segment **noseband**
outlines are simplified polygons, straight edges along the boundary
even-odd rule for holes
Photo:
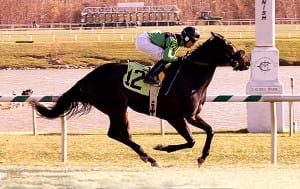
[[[236,71],[240,70],[238,71],[248,70],[250,65],[249,59],[248,58],[245,54],[245,51],[241,50],[238,51],[232,55],[231,64],[231,66],[234,68],[232,69]]]

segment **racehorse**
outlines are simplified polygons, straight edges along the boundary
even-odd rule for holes
[[[199,45],[183,58],[180,57],[178,61],[171,64],[165,71],[165,77],[158,95],[156,116],[169,122],[186,141],[184,144],[166,145],[157,145],[154,149],[162,151],[171,152],[182,149],[193,147],[195,143],[190,130],[186,122],[198,128],[203,129],[206,133],[206,139],[202,154],[197,160],[198,166],[201,166],[209,154],[211,142],[214,134],[211,126],[204,121],[200,115],[201,110],[206,98],[207,88],[211,81],[218,65],[231,65],[234,70],[247,70],[250,65],[249,61],[243,50],[238,50],[230,41],[219,34],[211,32],[212,36],[201,45]],[[70,116],[80,113],[88,113],[92,106],[108,115],[110,122],[108,136],[128,146],[134,150],[145,163],[149,162],[152,166],[156,167],[160,166],[158,162],[144,151],[140,145],[133,141],[131,136],[127,114],[127,108],[129,107],[138,112],[149,115],[149,96],[145,96],[132,91],[125,88],[122,81],[127,69],[127,64],[123,63],[109,63],[98,67],[89,73],[63,94],[53,106],[48,108],[36,101],[31,103],[41,115],[48,118],[55,118],[64,114]],[[176,79],[167,95],[165,93],[176,75]]]

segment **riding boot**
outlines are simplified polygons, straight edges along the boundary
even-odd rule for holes
[[[158,78],[158,74],[162,71],[164,70],[165,64],[168,63],[163,60],[159,60],[146,75],[144,79],[144,82],[147,83],[155,85],[160,85],[160,82]]]

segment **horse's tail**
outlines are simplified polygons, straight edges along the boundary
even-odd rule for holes
[[[48,108],[41,104],[37,102],[33,102],[34,105],[38,113],[45,117],[50,118],[56,118],[63,115],[67,115],[69,117],[79,113],[84,114],[88,113],[91,109],[91,105],[88,103],[87,99],[83,93],[82,93],[79,82],[76,84],[70,89],[62,95],[54,105],[53,107]]]

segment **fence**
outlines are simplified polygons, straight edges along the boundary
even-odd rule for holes
[[[0,30],[18,30],[22,29],[23,30],[35,28],[39,27],[37,28],[42,28],[61,29],[67,29],[72,30],[85,29],[82,23],[36,23],[38,25],[33,25],[34,24],[30,23],[28,24],[0,24]],[[218,24],[231,26],[229,25],[255,25],[255,19],[222,19]],[[276,18],[275,21],[276,24],[300,24],[300,18]],[[186,25],[195,25],[197,22],[202,21],[207,21],[202,24],[205,26],[209,25],[210,23],[214,23],[215,20],[182,20],[184,21],[179,21],[181,24]],[[123,22],[120,22],[120,25],[116,24],[114,28],[124,28],[124,26]],[[112,28],[110,27],[105,27],[108,28]]]
[[[139,34],[143,32],[158,29],[165,31],[179,32],[184,26],[174,26],[172,27],[146,27],[124,28],[94,28],[86,30],[80,28],[76,30],[71,29],[51,28],[30,28],[25,30],[11,29],[4,30],[0,30],[0,42],[46,42],[84,42],[91,41],[95,42],[112,41],[125,41],[134,41]],[[255,39],[255,25],[222,25],[216,26],[210,25],[212,26],[197,26],[202,34],[202,38],[209,37],[211,31],[217,32],[221,33],[230,39]],[[284,39],[289,38],[293,38],[300,39],[300,24],[296,25],[288,24],[290,25],[284,24],[286,25],[276,25],[276,38],[282,38]]]
[[[275,165],[277,164],[277,133],[276,102],[289,102],[300,101],[300,95],[208,95],[206,99],[207,102],[270,102],[271,116],[271,163]],[[0,96],[0,102],[29,102],[33,100],[41,102],[56,102],[59,96],[31,96],[23,95],[21,96]],[[61,131],[62,151],[62,161],[65,162],[67,161],[67,124],[66,117],[62,115],[61,119],[62,127]],[[35,136],[37,133],[36,113],[33,107],[33,132]]]

